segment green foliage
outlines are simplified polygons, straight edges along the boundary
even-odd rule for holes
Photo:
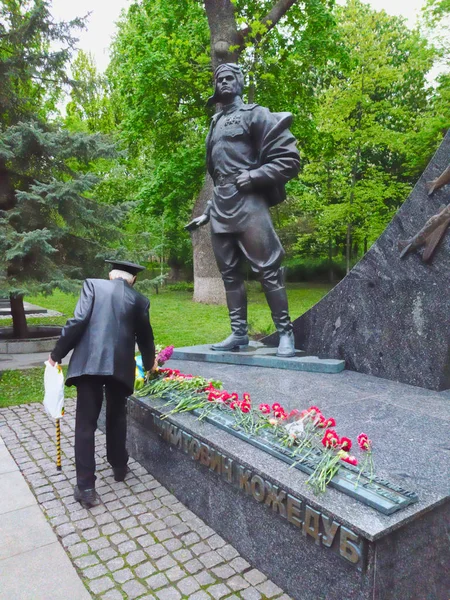
[[[73,286],[73,279],[83,278],[99,252],[109,245],[118,244],[119,232],[116,226],[122,211],[95,202],[89,197],[98,179],[91,167],[101,158],[111,159],[117,154],[111,140],[98,133],[89,135],[79,132],[70,132],[51,120],[52,111],[64,85],[68,82],[65,67],[76,40],[70,36],[73,25],[82,26],[80,21],[56,24],[49,13],[49,2],[45,0],[6,0],[1,4],[0,49],[0,71],[2,75],[2,92],[0,97],[0,224],[2,231],[0,242],[0,295],[14,297],[38,291],[49,292],[56,287],[66,290]]]
[[[87,137],[79,133],[72,134],[62,129],[31,120],[9,127],[0,134],[1,158],[8,173],[8,186],[9,198],[5,195],[3,203],[4,209],[0,214],[0,224],[3,234],[0,239],[0,269],[8,275],[0,283],[0,291],[4,294],[22,295],[38,291],[50,291],[57,286],[67,290],[72,280],[84,277],[88,266],[99,252],[114,239],[118,240],[118,231],[115,225],[121,215],[120,211],[97,203],[84,196],[95,184],[97,180],[93,174],[74,171],[74,161],[70,167],[70,158],[76,156],[76,165],[86,165],[99,156],[112,155],[114,150],[110,143],[99,135]]]
[[[349,0],[346,5],[335,7],[339,34],[350,58],[348,65],[340,69],[330,69],[326,83],[319,92],[317,110],[315,115],[319,142],[314,152],[309,153],[300,180],[292,186],[292,192],[298,201],[298,210],[309,215],[313,222],[313,231],[300,236],[293,248],[301,254],[312,250],[315,255],[325,255],[342,243],[351,244],[350,254],[360,253],[372,243],[381,233],[407,195],[417,174],[412,166],[417,146],[420,119],[425,115],[432,90],[425,79],[433,63],[434,51],[418,31],[408,29],[401,19],[376,11],[356,0]]]
[[[49,13],[49,0],[2,0],[0,7],[0,58],[1,74],[0,121],[3,127],[14,124],[27,117],[46,116],[49,111],[55,109],[56,102],[61,94],[63,86],[70,81],[64,68],[77,40],[72,35],[72,30],[83,26],[82,20],[76,19],[68,23],[55,23]]]
[[[116,118],[120,123],[121,135],[128,149],[130,164],[140,162],[135,174],[140,179],[135,198],[140,202],[139,211],[149,219],[164,219],[170,260],[181,262],[191,255],[191,240],[182,227],[189,219],[195,199],[203,182],[205,169],[204,143],[210,118],[205,108],[206,101],[212,90],[211,60],[209,42],[210,34],[204,9],[199,1],[189,0],[173,3],[166,0],[135,0],[119,24],[119,30],[113,45],[112,59],[108,72]],[[257,90],[256,101],[275,110],[291,110],[296,114],[295,131],[304,146],[312,142],[314,127],[310,114],[315,103],[314,90],[325,66],[342,54],[333,34],[335,27],[327,1],[314,0],[303,7],[293,5],[284,19],[282,26],[266,35],[267,27],[260,20],[272,6],[272,2],[236,2],[236,20],[250,26],[249,41],[240,59],[247,76],[248,90],[250,97]]]
[[[119,26],[118,33],[112,48],[112,60],[108,71],[115,117],[120,123],[120,134],[128,153],[128,163],[137,184],[134,188],[134,199],[139,202],[137,221],[164,223],[165,231],[166,260],[183,261],[191,254],[190,239],[182,227],[189,219],[193,201],[201,186],[204,172],[204,143],[208,121],[204,108],[210,85],[208,30],[204,11],[198,3],[190,1],[177,2],[149,1],[133,2]]]
[[[0,408],[4,408],[10,406],[35,402],[42,402],[44,397],[44,367],[40,367],[23,370],[7,370],[0,373]],[[76,387],[65,388],[65,398],[72,398],[76,397]],[[63,366],[64,377],[67,371],[67,366]]]
[[[104,75],[98,73],[93,56],[80,50],[71,65],[72,76],[76,83],[72,88],[70,95],[71,101],[67,104],[65,124],[72,131],[84,131],[88,133],[111,133],[115,132],[116,125],[110,99],[110,92],[107,79]]]

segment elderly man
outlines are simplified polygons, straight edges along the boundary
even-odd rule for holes
[[[217,264],[223,278],[232,332],[224,341],[213,345],[212,350],[232,350],[248,344],[247,301],[241,265],[242,259],[246,258],[261,281],[280,340],[277,355],[284,357],[295,355],[294,340],[281,264],[284,252],[271,220],[269,208],[285,199],[285,183],[298,174],[300,163],[295,139],[289,130],[292,119],[291,113],[274,113],[256,104],[244,104],[241,97],[243,90],[243,76],[238,64],[228,63],[219,66],[215,71],[215,93],[210,99],[210,103],[221,102],[222,110],[213,117],[206,142],[208,170],[214,182],[214,194],[204,213],[187,225],[187,229],[192,230],[211,221],[212,244]]]
[[[121,481],[126,477],[128,457],[126,446],[126,397],[133,392],[135,375],[135,342],[141,351],[144,367],[148,371],[152,370],[155,357],[153,334],[149,319],[149,300],[133,289],[137,273],[145,268],[129,262],[107,260],[114,266],[109,275],[109,280],[85,279],[73,318],[68,320],[49,358],[51,365],[58,363],[73,349],[65,384],[77,386],[77,399],[75,437],[75,455],[77,482],[74,492],[74,498],[87,508],[99,503],[95,489],[95,443],[94,436],[105,390],[106,402],[106,436],[107,460],[112,465],[115,481]]]

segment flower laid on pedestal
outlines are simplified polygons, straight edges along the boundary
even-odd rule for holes
[[[159,370],[171,357],[173,353],[174,347],[173,345],[164,348],[161,346],[156,346],[155,351],[155,362],[156,368],[154,372],[146,375],[144,369],[141,355],[139,354],[135,356],[136,367],[135,382],[135,391],[142,389],[144,387],[146,380],[148,381],[156,379],[159,377]]]
[[[358,479],[355,485],[357,485],[359,481],[361,475],[363,471],[368,471],[369,475],[369,481],[372,481],[374,474],[374,469],[372,451],[372,442],[365,433],[362,433],[357,436],[357,440],[359,447],[363,453],[364,458],[363,459]]]
[[[227,416],[232,428],[251,436],[267,435],[277,444],[287,449],[292,461],[291,467],[307,464],[310,470],[306,483],[311,486],[315,494],[323,493],[330,482],[338,473],[340,468],[346,465],[358,467],[358,459],[350,453],[352,442],[348,437],[338,435],[335,429],[336,421],[333,417],[325,417],[317,406],[312,406],[302,411],[295,409],[289,412],[277,401],[271,405],[263,403],[254,408],[249,393],[243,393],[240,398],[237,392],[230,393],[223,389],[220,381],[207,380],[203,377],[183,374],[178,369],[158,369],[155,379],[148,382],[137,392],[136,396],[155,396],[166,401],[164,406],[170,406],[171,410],[165,413],[161,418],[178,413],[196,411],[197,418],[201,420],[221,414]],[[358,436],[358,445],[364,456],[355,486],[357,486],[363,470],[369,467],[371,480],[373,475],[372,443],[365,433]],[[169,355],[174,348],[170,347],[159,353],[163,357]]]

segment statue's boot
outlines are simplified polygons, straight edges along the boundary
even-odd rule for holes
[[[293,329],[289,314],[286,289],[284,286],[273,290],[265,290],[266,298],[272,314],[272,318],[279,335],[279,345],[277,351],[277,356],[282,357],[291,357],[295,356],[295,343]]]
[[[230,318],[232,333],[224,341],[212,345],[211,349],[217,351],[226,351],[235,350],[248,345],[249,341],[248,335],[247,314],[247,300],[244,282],[240,282],[231,289],[226,289],[226,300]]]

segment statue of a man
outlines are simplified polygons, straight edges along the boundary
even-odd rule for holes
[[[232,350],[248,344],[247,301],[241,262],[246,258],[261,281],[280,340],[277,355],[286,357],[295,355],[293,330],[289,315],[287,298],[281,262],[285,253],[271,221],[269,207],[279,203],[285,199],[285,184],[299,173],[300,161],[295,138],[289,130],[292,119],[291,113],[274,113],[256,104],[243,104],[242,97],[244,78],[239,66],[233,63],[219,65],[215,72],[215,91],[209,102],[222,104],[222,110],[213,117],[206,141],[207,167],[214,183],[214,194],[204,213],[186,226],[191,230],[210,222],[213,251],[224,283],[232,333],[223,341],[212,346],[213,350]]]

